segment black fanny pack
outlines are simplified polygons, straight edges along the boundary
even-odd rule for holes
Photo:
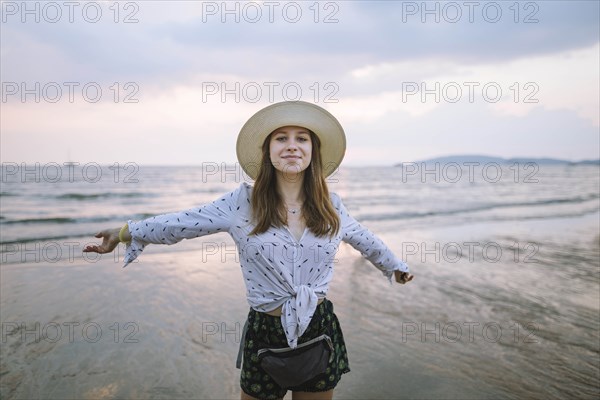
[[[269,374],[278,385],[285,389],[289,389],[300,385],[325,372],[330,360],[334,355],[333,343],[331,339],[331,328],[327,327],[326,331],[320,336],[300,344],[293,349],[291,347],[269,348],[267,344],[258,342],[256,355],[262,368]],[[249,329],[247,319],[243,329],[236,365],[237,369],[241,367],[246,334]],[[321,313],[315,313],[313,318],[322,318]],[[325,307],[322,302],[318,307]]]
[[[261,366],[273,379],[278,385],[285,389],[296,387],[325,372],[334,349],[331,337],[327,333],[300,344],[294,349],[289,347],[277,348],[269,348],[265,346],[258,346],[257,355]],[[241,367],[245,339],[248,328],[248,320],[246,320],[242,333],[236,365],[238,369]],[[326,332],[331,334],[329,327]]]
[[[298,386],[325,372],[329,363],[333,350],[333,345],[331,339],[328,335],[324,334],[299,345],[293,349],[289,347],[281,348],[265,348],[258,350],[257,355],[261,366],[273,379],[276,383],[284,389],[287,389]]]

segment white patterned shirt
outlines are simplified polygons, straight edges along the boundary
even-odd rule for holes
[[[326,296],[329,284],[333,276],[333,262],[340,242],[345,241],[360,252],[392,282],[393,270],[408,272],[408,266],[394,255],[381,240],[351,217],[337,194],[331,193],[330,198],[341,220],[340,229],[336,237],[316,237],[307,227],[300,240],[296,239],[285,225],[279,228],[272,226],[263,234],[249,235],[254,226],[251,222],[251,198],[252,186],[244,182],[238,188],[207,204],[179,212],[159,215],[138,222],[128,221],[132,241],[127,245],[124,267],[135,260],[147,244],[174,244],[184,239],[190,239],[219,232],[228,232],[236,243],[247,293],[247,301],[255,311],[266,312],[282,307],[281,321],[290,347],[295,348],[299,337],[304,333],[316,308],[319,299]]]

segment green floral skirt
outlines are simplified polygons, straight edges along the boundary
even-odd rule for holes
[[[275,383],[268,373],[261,368],[257,356],[257,351],[262,348],[269,347],[275,348],[288,347],[287,340],[281,324],[280,316],[273,316],[250,309],[248,316],[248,328],[244,342],[243,359],[240,382],[242,390],[250,396],[261,399],[272,399],[283,398],[288,391]],[[325,372],[297,387],[288,390],[297,391],[312,392],[327,391],[333,389],[341,379],[341,375],[350,371],[344,339],[338,319],[334,313],[333,303],[326,299],[318,305],[312,319],[303,335],[298,339],[298,345],[326,333],[331,337],[334,348],[334,353]]]

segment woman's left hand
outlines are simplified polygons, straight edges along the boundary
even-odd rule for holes
[[[394,271],[396,282],[403,284],[404,284],[410,281],[415,277],[409,273],[397,270],[395,271]]]

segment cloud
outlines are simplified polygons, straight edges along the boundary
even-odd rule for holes
[[[217,68],[221,72],[253,77],[267,75],[280,79],[288,79],[292,75],[303,78],[317,74],[336,75],[374,63],[394,63],[435,58],[459,64],[502,62],[533,55],[548,54],[589,46],[598,41],[598,2],[529,2],[525,3],[495,2],[477,3],[470,23],[469,8],[462,2],[375,2],[358,2],[298,3],[302,13],[298,23],[288,22],[293,15],[293,7],[284,12],[286,3],[280,2],[273,10],[271,23],[268,9],[263,3],[177,2],[166,5],[162,2],[136,2],[138,10],[120,8],[119,23],[115,23],[114,6],[111,2],[103,3],[102,19],[97,23],[88,23],[76,12],[74,23],[69,23],[65,14],[58,23],[21,23],[19,14],[7,16],[7,22],[3,24],[2,46],[16,57],[2,58],[4,79],[23,80],[42,77],[52,79],[87,79],[102,81],[118,78],[139,81],[185,79],[194,72],[210,72]],[[243,11],[249,3],[262,8],[262,16],[256,23]],[[492,8],[483,9],[488,4],[498,4],[502,13],[498,22],[489,22]],[[461,18],[456,22],[452,22],[450,3],[460,5]],[[126,24],[121,21],[133,11],[138,22]],[[439,11],[427,14],[424,7],[437,7]],[[29,50],[48,46],[45,54]],[[409,15],[408,6],[418,7],[418,12]],[[527,16],[539,22],[523,23]],[[226,7],[234,11],[236,4],[239,11],[227,14]],[[325,24],[326,17],[339,22]],[[208,6],[217,7],[218,11],[208,12]],[[68,63],[72,68],[57,68]],[[514,23],[517,8],[520,13]]]
[[[598,57],[600,53],[600,43],[589,47],[550,55],[539,55],[502,62],[468,65],[436,59],[415,60],[393,63],[388,62],[366,66],[353,70],[340,81],[340,87],[348,89],[344,93],[349,100],[345,103],[348,115],[358,119],[375,119],[390,111],[405,111],[412,115],[420,115],[431,112],[442,102],[487,102],[495,112],[509,115],[522,116],[539,106],[552,110],[570,109],[589,120],[596,126],[600,126],[600,100],[598,95],[600,63]],[[357,108],[364,110],[359,115],[349,110]]]

